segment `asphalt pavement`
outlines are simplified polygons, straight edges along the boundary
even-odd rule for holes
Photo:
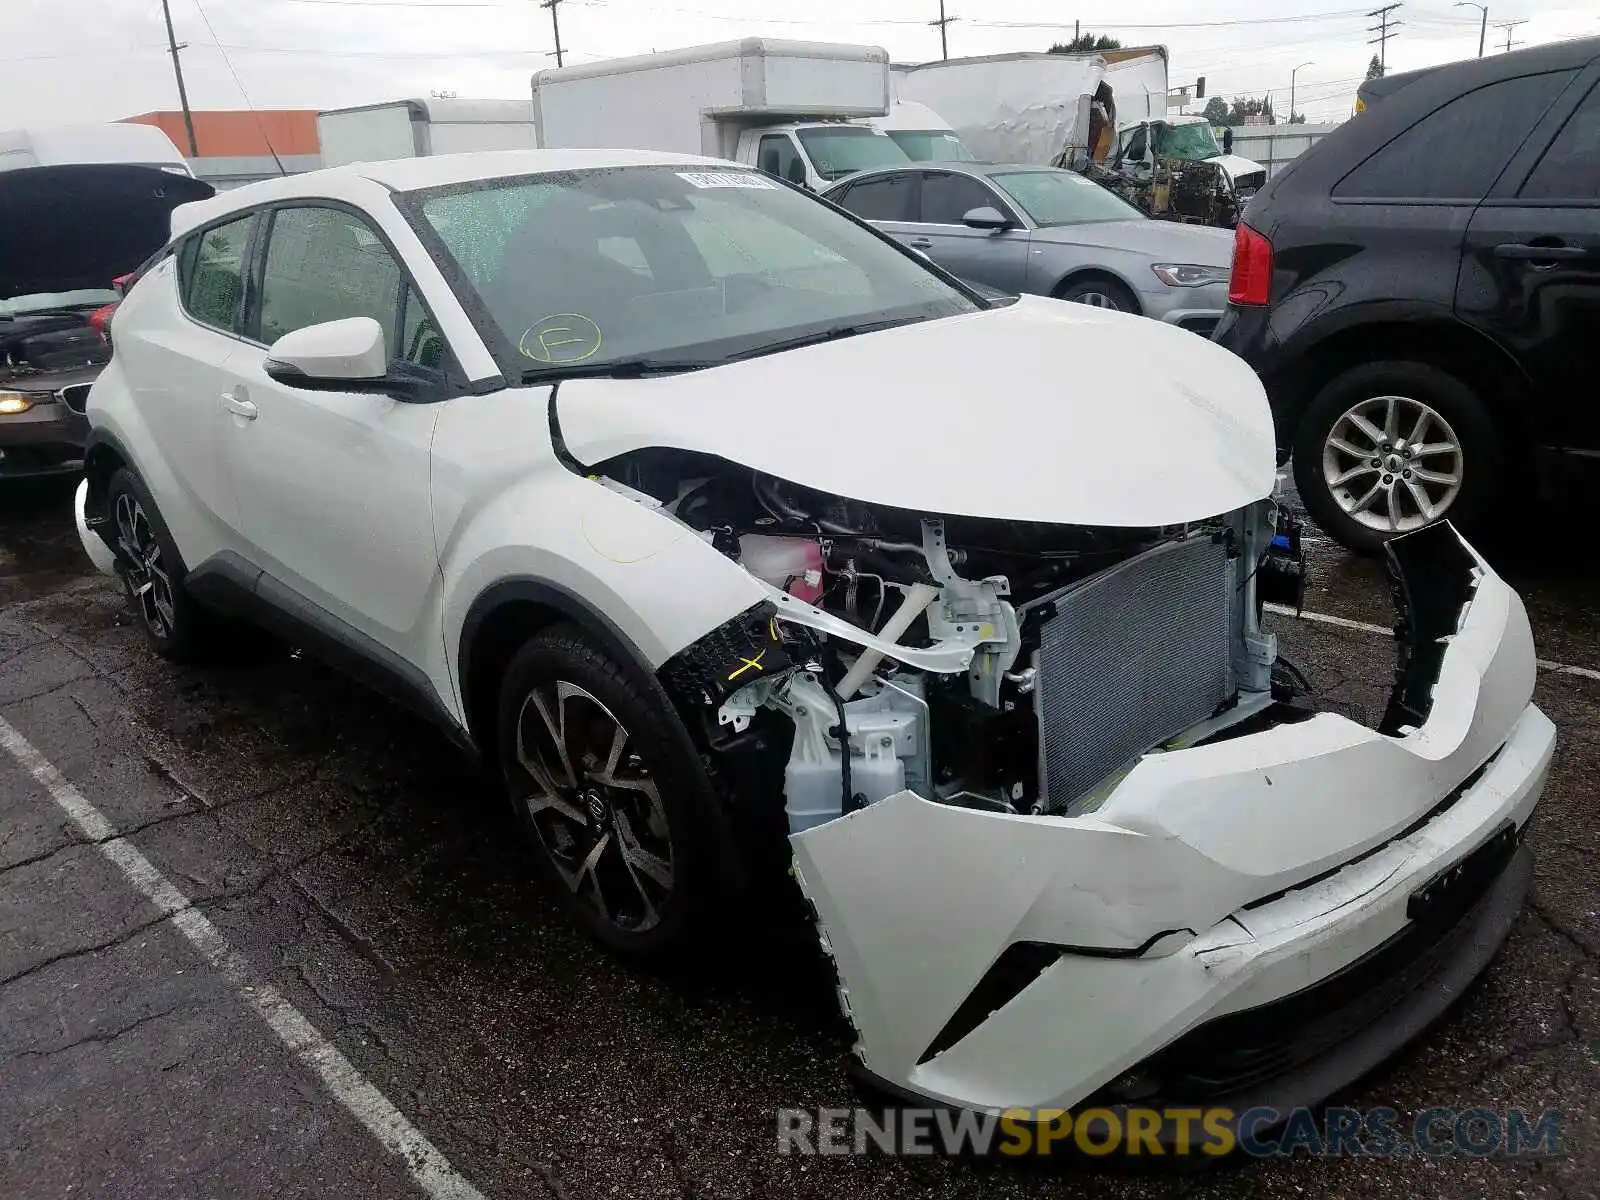
[[[1600,775],[1600,575],[1559,529],[1495,549],[1496,563],[1526,596],[1542,658],[1580,671],[1541,670],[1537,698],[1561,730],[1554,773],[1528,837],[1538,859],[1532,899],[1499,957],[1438,1028],[1337,1102],[1355,1107],[1561,1110],[1559,1156],[1248,1160],[1183,1174],[921,1158],[779,1156],[775,1111],[856,1103],[843,1068],[846,1039],[805,931],[778,922],[689,979],[637,973],[583,941],[537,890],[503,801],[431,728],[312,662],[291,656],[214,671],[171,667],[147,651],[114,585],[90,573],[71,526],[68,484],[0,490],[0,986],[0,989],[0,1197],[224,1197],[772,1197],[1297,1196],[1594,1197],[1600,1174],[1600,826],[1594,782]],[[1316,541],[1307,609],[1337,621],[1271,620],[1325,705],[1374,720],[1393,674],[1392,643],[1359,625],[1392,620],[1381,570]]]

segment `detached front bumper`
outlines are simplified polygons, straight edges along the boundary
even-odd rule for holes
[[[1447,592],[1414,595],[1413,628],[1437,624],[1439,596],[1452,608],[1445,647],[1413,653],[1406,696],[1417,699],[1419,668],[1431,673],[1427,719],[1392,736],[1329,713],[1243,737],[1143,758],[1093,814],[1072,818],[997,814],[931,803],[907,791],[794,837],[796,869],[840,978],[841,1003],[857,1030],[860,1067],[886,1089],[930,1103],[985,1110],[1167,1101],[1286,1107],[1314,1103],[1364,1073],[1443,1012],[1503,940],[1527,886],[1529,861],[1519,837],[1543,789],[1554,745],[1554,726],[1530,701],[1536,668],[1532,638],[1521,600],[1474,555],[1459,552],[1470,598],[1463,611]]]

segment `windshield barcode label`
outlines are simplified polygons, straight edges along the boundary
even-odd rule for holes
[[[759,174],[748,172],[678,172],[678,176],[696,188],[717,188],[721,187],[742,188],[776,189],[777,185]]]

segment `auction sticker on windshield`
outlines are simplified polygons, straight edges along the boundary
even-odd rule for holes
[[[752,172],[678,172],[678,177],[697,188],[717,188],[722,187],[766,189],[777,190],[778,185],[762,176]]]

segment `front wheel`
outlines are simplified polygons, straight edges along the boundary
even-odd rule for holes
[[[1293,458],[1296,483],[1309,513],[1332,538],[1358,553],[1376,553],[1389,537],[1422,528],[1445,517],[1469,529],[1483,520],[1502,481],[1503,457],[1494,424],[1481,397],[1459,379],[1429,364],[1399,361],[1363,364],[1338,375],[1319,392],[1308,407],[1296,433]]]
[[[715,833],[718,812],[709,779],[675,713],[661,690],[625,671],[573,626],[544,631],[525,644],[506,669],[499,702],[500,763],[517,817],[534,850],[544,884],[586,933],[617,952],[662,961],[686,952],[703,938],[719,887]]]
[[[1057,293],[1058,299],[1116,311],[1138,314],[1140,310],[1138,303],[1131,291],[1117,280],[1106,277],[1097,276],[1074,281]]]

